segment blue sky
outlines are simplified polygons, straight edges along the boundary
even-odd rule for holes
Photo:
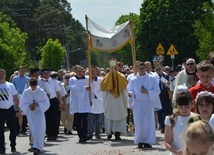
[[[85,15],[87,15],[89,19],[93,20],[93,21],[102,26],[106,28],[108,28],[113,27],[115,23],[119,18],[122,15],[127,15],[130,13],[135,13],[139,15],[140,11],[141,3],[142,5],[143,0],[68,0],[68,1],[71,5],[72,10],[71,13],[75,19],[80,21],[81,24],[85,27],[86,27],[85,19]]]

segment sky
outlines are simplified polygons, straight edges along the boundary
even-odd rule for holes
[[[86,14],[89,19],[90,19],[96,23],[106,28],[108,28],[113,27],[121,15],[129,15],[129,13],[135,13],[139,15],[141,6],[143,0],[68,0],[68,1],[71,5],[72,10],[71,13],[75,19],[80,21],[79,22],[84,26],[82,27],[86,27],[85,16]]]

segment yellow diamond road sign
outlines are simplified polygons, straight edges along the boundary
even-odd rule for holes
[[[167,53],[167,55],[177,55],[178,53],[173,44],[172,43]]]
[[[156,54],[159,55],[164,55],[164,52],[165,50],[161,44],[162,43],[159,43],[157,49],[156,50]]]

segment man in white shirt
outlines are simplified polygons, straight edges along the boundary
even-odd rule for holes
[[[60,92],[61,90],[58,82],[57,81],[57,80],[51,78],[50,76],[51,74],[50,69],[43,69],[43,79],[44,77],[47,81],[51,89],[50,96],[50,105],[49,109],[45,112],[46,118],[46,127],[47,141],[53,141],[57,140],[57,138],[59,131],[58,132],[59,127],[59,123],[58,123],[60,120],[59,113],[59,109],[62,109],[63,107],[62,98]]]
[[[10,140],[11,152],[16,152],[16,129],[16,122],[15,117],[14,102],[17,108],[20,114],[19,101],[17,97],[17,92],[14,85],[13,84],[6,81],[6,72],[4,69],[0,69],[0,154],[5,154],[5,149],[6,151],[5,144],[4,129],[4,125],[5,121],[6,121],[10,131]]]
[[[91,113],[88,114],[88,135],[89,139],[92,139],[94,130],[95,130],[95,137],[98,139],[100,139],[100,127],[101,123],[100,122],[101,114],[105,113],[104,112],[102,101],[102,93],[100,89],[100,84],[103,79],[103,78],[97,76],[97,67],[93,65],[91,67],[91,102],[92,100],[91,109]]]
[[[74,114],[75,123],[79,140],[80,143],[84,143],[88,140],[87,133],[87,117],[89,112],[91,112],[90,106],[89,95],[89,89],[90,91],[91,87],[89,87],[89,78],[83,75],[83,70],[82,66],[78,65],[77,64],[74,68],[74,70],[76,74],[76,76],[70,78],[69,82],[70,88],[70,113],[73,114]]]

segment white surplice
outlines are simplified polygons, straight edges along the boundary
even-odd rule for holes
[[[85,87],[89,85],[89,79],[90,78],[86,77],[83,79],[78,79],[75,77],[71,77],[69,81],[70,91],[70,114],[79,113],[87,113],[91,112],[89,97],[89,92]]]
[[[22,111],[26,114],[28,121],[30,129],[30,131],[33,137],[33,147],[38,149],[41,151],[43,150],[44,146],[44,140],[46,127],[45,116],[45,111],[50,107],[50,103],[46,93],[44,92],[45,91],[38,86],[37,87],[35,90],[30,89],[32,88],[30,87],[25,90],[21,96],[20,101],[20,107]],[[40,105],[36,107],[34,111],[30,110],[30,106],[34,101]]]
[[[100,84],[103,79],[104,78],[98,77],[97,76],[95,81],[94,79],[93,82],[91,84],[91,99],[92,103],[91,108],[91,113],[95,114],[99,114],[104,113],[104,110],[102,100],[102,92],[100,88]]]
[[[133,78],[132,78],[127,87],[129,92],[132,93],[134,105],[133,103],[133,112],[135,129],[135,133],[134,142],[137,143],[147,143],[152,144],[156,143],[155,128],[155,120],[154,109],[156,105],[155,106],[154,100],[156,100],[160,92],[158,80],[153,76],[146,73],[144,76],[140,76],[138,72],[137,75]],[[141,93],[142,85],[148,92],[148,94],[145,94]]]

